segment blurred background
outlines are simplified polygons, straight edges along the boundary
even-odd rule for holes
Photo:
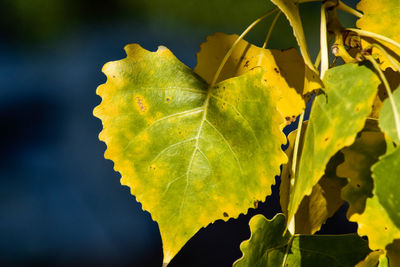
[[[138,43],[148,50],[156,50],[158,45],[165,45],[185,64],[193,68],[196,63],[195,55],[206,36],[218,31],[240,34],[249,24],[272,7],[268,0],[168,0],[125,0],[103,1],[75,0],[0,0],[0,7],[0,207],[0,265],[91,265],[162,266],[162,246],[157,224],[129,192],[128,188],[120,185],[120,175],[113,171],[113,163],[103,158],[105,146],[97,137],[102,128],[100,121],[92,115],[92,109],[102,101],[95,93],[96,87],[106,81],[101,69],[106,62],[126,57],[122,47],[129,43]],[[225,223],[219,221],[201,230],[185,246],[169,266],[229,266],[242,255],[238,244],[249,237],[248,220],[253,214],[262,213],[271,219],[279,209],[278,192],[274,186],[274,194],[247,215]],[[304,25],[313,58],[317,55],[319,26],[319,3],[307,3],[301,7]],[[291,30],[284,16],[280,16],[268,47],[282,49],[296,46]],[[322,233],[355,231],[355,226],[344,221],[345,206],[323,227]],[[257,45],[262,45],[272,19],[258,25],[245,39]],[[346,26],[354,25],[354,18],[342,15]],[[356,1],[344,1],[354,7]]]

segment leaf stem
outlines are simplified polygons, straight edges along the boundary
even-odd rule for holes
[[[268,32],[264,43],[262,47],[264,49],[265,49],[268,43],[273,30],[276,23],[278,19],[282,12],[280,10],[276,15],[272,22]]]
[[[389,54],[381,45],[374,43],[372,44],[370,44],[374,47],[375,47],[383,53],[383,54],[390,62],[395,69],[400,72],[400,65],[398,64],[397,63],[391,55],[389,55]]]
[[[321,62],[321,50],[319,51],[314,64],[315,68],[317,68],[317,70]]]
[[[266,18],[270,15],[278,10],[278,8],[274,8],[274,9],[269,11],[261,17],[256,20],[246,28],[244,32],[239,36],[225,55],[220,64],[215,74],[211,83],[210,82],[210,87],[214,86],[221,72],[223,67],[230,56],[237,45],[251,29],[252,29],[260,22]]]
[[[389,100],[391,104],[395,122],[397,134],[399,139],[400,139],[400,122],[399,113],[392,94],[389,84],[386,78],[379,65],[373,57],[369,55],[368,54],[365,58],[371,62],[378,73],[382,81],[383,82],[387,92]]]
[[[320,36],[321,56],[321,65],[320,78],[322,79],[326,71],[328,70],[329,66],[328,50],[327,33],[327,29],[326,8],[326,3],[321,4],[321,15],[320,32]]]
[[[357,33],[362,36],[369,37],[374,39],[383,41],[393,45],[400,49],[400,44],[393,40],[385,36],[375,33],[363,30],[352,28],[345,28],[345,30],[352,31]]]
[[[359,18],[360,18],[364,15],[363,14],[347,5],[341,1],[339,0],[337,8],[345,12],[355,16]]]

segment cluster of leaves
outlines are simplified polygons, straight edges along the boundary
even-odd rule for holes
[[[192,71],[182,63],[164,46],[153,52],[148,51],[135,44],[125,46],[127,58],[104,65],[107,82],[97,88],[97,92],[102,98],[102,103],[94,109],[94,115],[102,120],[103,128],[99,138],[107,144],[106,158],[113,160],[115,170],[122,174],[121,183],[130,187],[132,192],[159,225],[164,251],[164,265],[168,264],[188,240],[200,229],[217,220],[228,220],[246,212],[269,195],[276,176],[281,176],[280,198],[283,214],[277,214],[271,221],[259,214],[250,220],[251,238],[240,245],[243,255],[233,266],[378,266],[400,266],[400,184],[397,180],[400,176],[400,90],[395,90],[400,82],[400,29],[397,24],[399,0],[361,0],[357,7],[363,14],[336,0],[321,2],[321,52],[314,65],[310,59],[298,9],[302,1],[288,0],[271,0],[277,7],[251,25],[241,36],[218,33],[208,37],[197,56],[198,64]],[[299,45],[301,56],[296,49],[282,50],[265,49],[269,36],[262,48],[243,41],[243,36],[260,20],[274,12],[285,15],[289,21]],[[348,219],[358,223],[358,234],[322,236],[314,234],[328,218],[335,213],[346,200],[349,204]],[[338,8],[359,17],[356,29],[342,28],[337,15]],[[299,117],[299,127],[286,138],[281,130],[286,126]],[[306,101],[313,101],[308,121],[303,123]],[[328,40],[333,40],[331,52],[335,57],[334,62],[329,65]],[[290,147],[284,152],[280,147],[288,141]],[[367,241],[360,236],[368,236]]]

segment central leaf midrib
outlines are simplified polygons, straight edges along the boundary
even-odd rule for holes
[[[194,148],[186,173],[186,183],[185,188],[180,207],[178,217],[180,217],[182,212],[182,210],[185,200],[189,184],[189,176],[191,169],[192,164],[196,153],[198,149],[198,146],[201,133],[207,114],[207,110],[209,103],[212,88],[209,88],[207,92],[206,99],[204,103],[202,108],[203,110],[203,114],[199,127],[197,131],[197,134],[195,138],[196,140],[194,147]]]

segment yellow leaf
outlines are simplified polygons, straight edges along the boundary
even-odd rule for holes
[[[399,22],[400,12],[400,0],[362,0],[357,4],[357,9],[361,10],[364,14],[356,23],[357,27],[364,30],[380,34],[392,39],[397,42],[400,42],[400,26]],[[374,48],[372,53],[380,55],[380,60],[382,63],[381,68],[385,69],[391,66],[390,62],[387,59],[378,49]],[[390,44],[383,44],[388,48],[391,55],[398,59],[400,54],[400,49]],[[369,39],[363,42],[363,47],[368,46],[368,44],[371,40]]]
[[[281,98],[277,105],[278,109],[289,123],[294,120],[301,113],[305,106],[304,102],[301,96],[305,87],[309,86],[308,84],[312,77],[308,77],[305,83],[305,66],[303,60],[295,49],[283,50],[275,50],[263,49],[241,40],[233,51],[232,54],[223,68],[217,81],[220,81],[241,75],[258,66],[264,67],[266,71],[264,77],[267,84],[280,92]],[[198,62],[194,71],[206,81],[210,83],[218,68],[224,56],[238,37],[237,35],[229,35],[222,33],[217,33],[214,35],[208,36],[206,42],[201,45],[201,49],[197,56]]]
[[[107,63],[103,69],[108,81],[98,87],[97,92],[102,98],[101,104],[95,108],[94,115],[102,120],[103,129],[98,138],[108,145],[104,157],[113,160],[115,170],[121,173],[121,184],[129,186],[136,198],[158,223],[163,244],[164,263],[168,263],[198,230],[219,219],[225,220],[238,217],[240,213],[245,213],[258,201],[264,201],[271,191],[271,187],[280,171],[280,165],[286,162],[286,157],[281,148],[286,138],[279,128],[284,119],[275,107],[279,97],[278,93],[267,86],[263,81],[264,70],[258,67],[244,75],[209,86],[190,69],[181,62],[166,47],[161,47],[155,52],[147,51],[135,43],[125,47],[128,56],[121,60]]]
[[[322,83],[319,79],[319,75],[312,62],[310,58],[303,28],[299,12],[298,3],[292,0],[271,0],[274,4],[278,6],[285,15],[289,22],[292,27],[294,35],[297,41],[306,66],[305,70],[306,76],[304,77],[313,77],[312,79],[308,79],[308,84],[306,81],[303,93],[305,94],[313,91],[322,87]]]
[[[365,211],[361,214],[354,213],[348,220],[354,221],[358,223],[358,234],[361,236],[368,236],[369,246],[372,250],[383,249],[389,244],[395,240],[400,238],[400,231],[392,221],[386,211],[380,203],[377,197],[373,196],[372,198],[368,198],[366,202],[366,206]]]

